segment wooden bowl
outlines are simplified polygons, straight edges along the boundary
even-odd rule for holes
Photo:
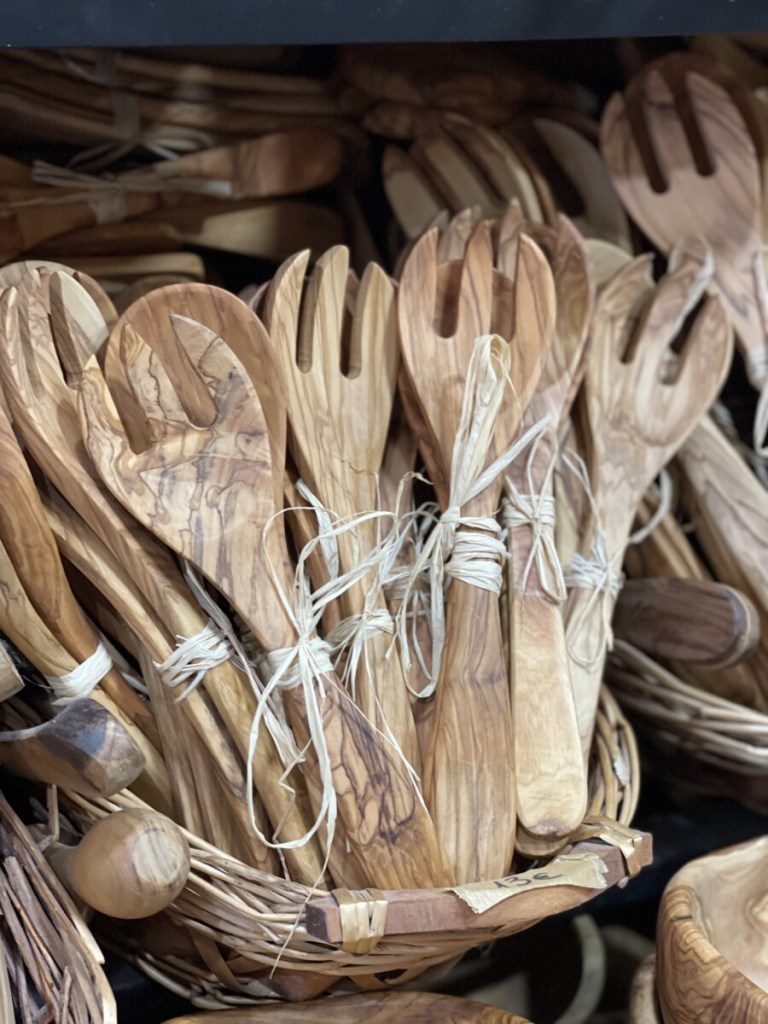
[[[165,1024],[265,1024],[327,1024],[330,1020],[337,1024],[531,1024],[515,1014],[483,1004],[453,997],[423,993],[395,991],[347,996],[296,1004],[264,1006],[198,1014],[175,1018]]]
[[[665,890],[659,914],[657,941],[657,988],[665,1024],[743,1024],[768,1020],[768,847],[768,836],[694,860],[675,875]]]
[[[634,976],[630,993],[629,1016],[629,1024],[663,1024],[656,988],[657,967],[656,962],[656,954],[652,953],[641,963]]]

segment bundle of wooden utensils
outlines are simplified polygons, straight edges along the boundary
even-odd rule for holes
[[[0,102],[29,113],[27,148],[59,124],[68,141],[94,147],[67,167],[0,160],[0,479],[0,629],[16,653],[1,671],[0,759],[10,770],[58,789],[68,817],[86,834],[79,848],[52,850],[49,861],[83,902],[123,923],[109,939],[140,967],[208,1007],[263,997],[310,999],[349,977],[368,989],[396,976],[402,982],[496,936],[520,930],[634,875],[650,858],[650,837],[631,829],[639,774],[632,731],[603,682],[605,673],[635,715],[655,718],[671,741],[738,762],[734,741],[768,750],[768,720],[759,743],[745,716],[766,720],[768,505],[756,455],[710,418],[731,366],[734,337],[752,385],[764,389],[755,414],[755,446],[768,419],[768,360],[760,102],[728,67],[701,53],[676,53],[647,66],[606,107],[599,127],[580,109],[583,93],[501,62],[472,66],[445,52],[421,63],[348,51],[333,83],[125,55],[15,53],[0,60]],[[226,288],[221,252],[260,259],[240,296]],[[382,183],[395,220],[379,248],[372,197]],[[692,699],[734,702],[691,728]],[[133,905],[118,897],[120,870],[142,875]],[[56,96],[57,110],[29,98],[40,88]],[[696,545],[675,516],[679,510],[694,525]],[[381,146],[381,183],[370,157]],[[651,244],[667,261],[656,273]],[[81,867],[105,859],[103,875]]]

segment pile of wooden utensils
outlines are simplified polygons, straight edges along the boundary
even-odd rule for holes
[[[754,623],[767,619],[766,494],[737,447],[708,417],[729,371],[734,333],[755,387],[768,377],[759,103],[726,67],[698,54],[674,54],[646,67],[606,108],[600,128],[575,107],[579,93],[509,66],[461,67],[457,57],[404,64],[382,53],[369,65],[353,50],[342,57],[337,84],[129,56],[12,54],[0,61],[0,101],[23,118],[26,145],[50,138],[94,147],[71,167],[0,161],[0,379],[5,404],[0,417],[0,628],[55,698],[56,714],[19,690],[15,665],[5,665],[0,759],[11,769],[85,799],[109,797],[129,786],[134,796],[245,866],[310,887],[391,890],[453,887],[494,880],[575,842],[590,802],[589,756],[615,607],[619,658],[632,657],[631,640],[691,682],[764,707],[766,645]],[[383,149],[383,185],[398,227],[388,233],[389,274],[361,209],[368,142],[367,130],[413,142]],[[214,285],[217,249],[274,262],[241,297]],[[676,458],[681,507],[693,520],[703,553],[695,553],[673,514],[666,466]],[[659,278],[625,211],[669,262]],[[166,158],[129,167],[138,146]],[[621,593],[624,562],[634,582]]]

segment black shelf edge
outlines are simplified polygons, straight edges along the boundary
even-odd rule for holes
[[[331,44],[349,42],[446,42],[490,40],[567,39],[627,36],[662,36],[768,30],[768,4],[763,0],[132,0],[131,4],[122,0],[7,0],[0,4],[0,43],[6,47],[145,46],[254,44]]]

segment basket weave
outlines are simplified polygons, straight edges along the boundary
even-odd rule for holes
[[[620,702],[655,745],[671,753],[683,753],[696,760],[729,772],[746,775],[768,775],[768,715],[691,686],[626,642],[617,640],[607,666],[606,677]]]
[[[427,922],[419,932],[388,934],[382,926],[375,937],[329,940],[313,922],[313,908],[333,905],[338,916],[349,892],[334,890],[333,895],[251,869],[187,832],[192,854],[192,868],[187,886],[160,923],[150,922],[139,934],[114,923],[108,930],[109,945],[153,978],[203,1008],[221,1008],[272,998],[306,998],[348,978],[346,987],[355,990],[403,984],[436,965],[457,959],[470,949],[524,929],[550,914],[578,905],[595,896],[599,890],[570,884],[519,892],[489,912],[476,915],[448,890],[426,890],[413,893],[354,893],[353,918],[368,907],[371,927],[378,911],[393,913],[391,900],[399,900],[401,908],[434,895],[462,924],[438,931]],[[624,880],[650,861],[650,838],[627,829],[637,802],[638,764],[634,735],[614,699],[604,688],[598,715],[591,770],[590,817],[601,815],[594,825],[585,828],[573,851],[587,858],[602,857],[606,886]],[[66,794],[72,810],[85,826],[112,811],[141,803],[126,791],[111,800],[92,801],[71,793]],[[166,937],[152,941],[163,927]],[[169,917],[173,940],[168,943]]]

